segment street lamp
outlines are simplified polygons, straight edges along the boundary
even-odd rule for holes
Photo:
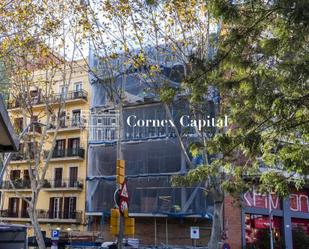
[[[71,233],[72,229],[70,227],[68,228],[67,229],[69,237],[69,242],[71,246],[72,243],[72,234]]]

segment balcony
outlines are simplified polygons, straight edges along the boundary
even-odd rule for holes
[[[52,154],[51,161],[66,160],[80,160],[84,159],[85,155],[85,149],[81,148],[69,148],[62,150],[54,149],[54,150]],[[47,158],[49,151],[45,151],[44,154],[45,159]]]
[[[69,131],[81,131],[79,130],[85,127],[81,121],[82,120],[75,119],[71,119],[73,120],[65,120],[64,122],[60,122],[60,126],[59,127],[58,132]],[[55,132],[56,127],[54,126],[56,125],[50,125],[50,126],[47,131],[47,132],[51,133]]]
[[[42,210],[37,210],[37,213],[39,221],[56,222],[73,222],[80,223],[82,220],[82,211],[70,211],[68,210],[64,211],[60,211]]]
[[[67,104],[67,102],[78,101],[78,100],[87,101],[88,94],[85,90],[81,89],[77,91],[71,91],[66,93],[56,94],[49,97],[48,98],[40,94],[31,98],[30,103],[26,103],[26,106],[36,106],[43,105],[47,102],[54,104],[58,103],[62,100],[64,100]],[[20,100],[14,100],[16,101],[8,102],[7,107],[9,109],[14,109],[19,108],[23,105],[22,104]]]
[[[18,179],[11,180],[16,190],[17,189],[19,191],[30,191],[31,186],[31,182],[30,180],[26,180],[18,178]],[[11,185],[9,181],[3,181],[1,188],[2,190],[9,191],[15,191]]]
[[[28,161],[26,160],[33,160],[34,158],[34,153],[30,153],[29,158],[26,154],[26,153],[21,152],[17,152],[17,153],[12,154],[11,162],[14,163],[24,163]]]
[[[56,179],[52,180],[45,180],[44,185],[44,187],[43,185],[45,191],[53,192],[54,191],[82,191],[83,187],[84,187],[83,182],[83,180],[81,179],[75,180],[77,179]]]
[[[73,223],[81,223],[82,219],[82,211],[57,211],[41,210],[37,209],[39,210],[36,210],[39,222],[54,222]],[[11,210],[5,209],[7,210],[0,210],[0,215],[1,219],[6,220],[18,221],[18,220],[22,221],[23,220],[27,221],[29,220],[29,216],[26,210],[22,210],[18,212],[14,212]]]
[[[81,89],[77,91],[70,91],[66,93],[62,93],[54,95],[51,100],[51,102],[59,102],[61,100],[69,101],[73,100],[84,99],[82,100],[87,100],[88,93],[85,90]]]
[[[22,210],[18,212],[15,212],[11,210],[6,209],[8,210],[0,210],[0,217],[3,219],[11,220],[20,219],[29,219],[29,216],[27,211],[26,210]]]

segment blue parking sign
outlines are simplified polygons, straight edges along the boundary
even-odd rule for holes
[[[54,240],[58,240],[60,235],[60,231],[58,230],[52,230],[51,233],[51,238]]]

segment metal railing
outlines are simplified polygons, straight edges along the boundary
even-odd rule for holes
[[[82,123],[81,118],[77,119],[73,119],[66,121],[68,120],[62,121],[60,121],[59,129],[64,128],[82,128],[83,126],[83,121]],[[47,128],[50,130],[52,130],[56,128],[56,126],[52,124]]]
[[[28,160],[28,158],[26,154],[27,153],[20,152],[16,152],[18,153],[13,153],[12,156],[11,160],[13,161],[17,161]],[[34,153],[30,153],[29,155],[29,159],[32,160],[34,159]]]
[[[38,209],[37,212],[38,219],[72,219],[78,221],[76,222],[81,222],[82,218],[82,211],[68,211],[70,210],[60,211],[42,210]]]
[[[22,178],[19,178],[11,180],[13,184],[16,189],[30,189],[31,187],[31,182],[30,180],[20,179]],[[10,183],[9,181],[3,181],[1,187],[0,185],[1,189],[13,189],[13,188]]]
[[[81,89],[77,91],[70,91],[66,93],[62,93],[53,95],[49,97],[46,97],[40,94],[30,99],[30,103],[27,103],[26,106],[31,106],[47,103],[45,102],[53,103],[57,103],[57,102],[70,100],[81,99],[87,100],[88,95],[87,91]],[[22,106],[21,101],[17,99],[16,100],[12,102],[8,102],[7,107],[9,109],[18,108]]]
[[[23,210],[16,212],[15,212],[12,210],[7,209],[5,210],[0,210],[0,217],[5,218],[29,218],[29,216],[27,210]]]
[[[37,214],[37,218],[40,219],[60,219],[65,220],[67,219],[76,220],[76,222],[81,222],[82,218],[82,211],[68,211],[70,210],[62,211],[55,211],[36,209]],[[0,210],[0,216],[3,218],[29,218],[29,216],[26,210],[21,210],[17,212],[12,211],[14,210],[4,209],[6,210]]]
[[[82,148],[69,148],[61,150],[55,148],[52,154],[52,158],[56,158],[71,157],[77,157],[84,158],[85,154],[85,150]],[[47,157],[49,152],[47,151],[45,151],[44,154],[45,154],[45,158]]]
[[[81,179],[58,179],[48,180],[49,179],[45,180],[43,187],[46,188],[62,188],[73,189],[71,188],[78,189],[83,189],[84,185],[83,184],[83,180]]]
[[[83,189],[84,185],[82,179],[53,179],[55,180],[44,179],[43,182],[43,188],[58,188],[79,189]],[[21,189],[30,189],[31,187],[31,180],[27,180],[19,178],[12,180],[12,182],[15,188],[16,189],[20,190]],[[0,189],[9,190],[14,189],[10,183],[9,181],[3,181],[1,187],[0,185]]]

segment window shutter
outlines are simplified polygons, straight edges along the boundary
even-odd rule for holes
[[[54,197],[52,197],[51,199],[50,197],[49,210],[49,218],[53,218],[53,214],[54,204]]]

